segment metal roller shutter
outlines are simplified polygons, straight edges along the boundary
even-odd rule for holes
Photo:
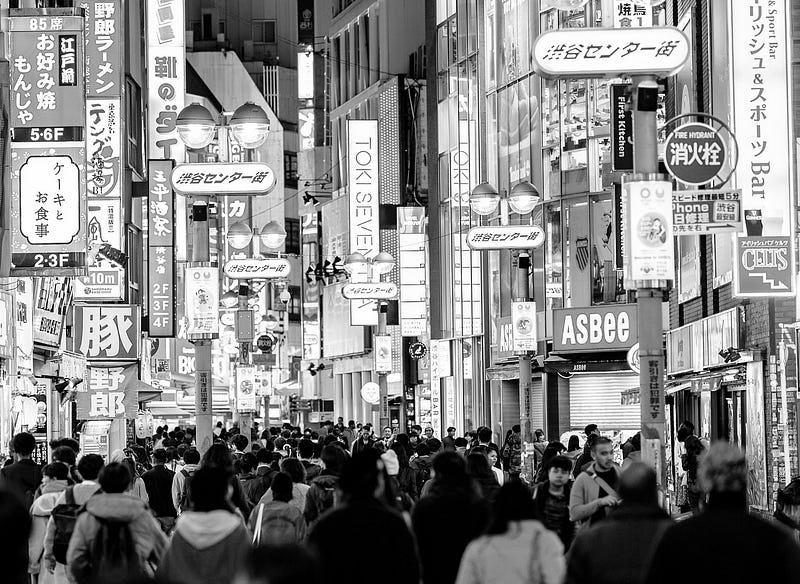
[[[532,409],[531,418],[532,430],[540,429],[544,429],[544,414],[543,391],[543,386],[541,378],[532,380]]]
[[[621,392],[639,385],[639,376],[629,371],[628,373],[598,374],[575,374],[570,380],[570,424],[573,429],[581,429],[591,423],[597,424],[602,432],[627,429],[638,429],[640,425],[640,405],[621,405]]]

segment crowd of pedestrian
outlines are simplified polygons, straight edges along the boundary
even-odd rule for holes
[[[748,513],[746,461],[740,449],[726,443],[703,444],[686,423],[680,431],[691,494],[691,517],[676,523],[660,506],[655,472],[641,461],[641,441],[637,435],[623,445],[624,462],[616,464],[611,441],[594,425],[586,426],[584,447],[576,435],[565,445],[536,432],[532,450],[534,474],[527,473],[520,428],[513,427],[498,446],[489,427],[458,436],[454,427],[440,440],[432,428],[413,427],[405,434],[386,427],[377,433],[369,424],[343,423],[342,418],[315,431],[284,425],[245,435],[236,427],[216,426],[214,443],[203,455],[195,448],[193,430],[160,427],[150,441],[112,452],[106,461],[97,454],[80,454],[77,441],[66,439],[51,442],[51,463],[42,467],[32,460],[36,439],[25,432],[13,438],[14,460],[0,471],[0,549],[9,554],[4,566],[4,583],[89,584],[157,581],[164,584],[362,581],[369,579],[396,584],[608,584],[668,583],[689,576],[700,581],[777,582],[800,580],[800,551],[796,536],[800,522],[800,479],[780,491],[774,522]]]

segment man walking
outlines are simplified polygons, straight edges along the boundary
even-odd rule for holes
[[[606,520],[580,533],[576,539],[569,554],[566,584],[643,584],[649,559],[660,538],[672,522],[664,511],[659,508],[656,473],[650,467],[640,462],[635,462],[620,476],[619,491],[622,501],[619,508]]]
[[[447,435],[442,438],[443,451],[456,451],[455,440],[456,428],[452,427],[447,427]]]
[[[351,454],[354,456],[364,451],[372,448],[375,442],[371,435],[371,427],[368,425],[364,425],[361,430],[359,439],[352,445]]]
[[[153,468],[141,476],[148,494],[150,507],[165,533],[168,534],[172,531],[178,514],[172,501],[171,489],[175,473],[166,468],[167,456],[166,449],[156,449],[153,453]]]
[[[599,437],[594,442],[591,453],[593,461],[587,469],[579,475],[572,488],[570,499],[570,520],[577,522],[587,522],[592,525],[601,520],[618,504],[620,498],[617,492],[619,481],[620,469],[613,461],[612,441],[605,437]]]
[[[12,445],[15,463],[0,469],[0,485],[13,493],[25,506],[29,510],[35,498],[35,493],[42,481],[42,475],[41,468],[32,459],[32,454],[36,446],[36,439],[31,433],[23,432],[13,436]]]
[[[178,513],[183,511],[183,505],[188,507],[189,501],[186,486],[186,480],[190,481],[193,474],[199,466],[200,460],[200,452],[194,448],[187,450],[184,454],[184,467],[174,475],[171,492],[173,504]]]

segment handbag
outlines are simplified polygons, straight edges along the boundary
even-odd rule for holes
[[[264,505],[262,502],[259,506],[256,525],[254,527],[254,533],[252,543],[254,547],[258,547],[260,544],[262,528],[262,522],[264,510]]]

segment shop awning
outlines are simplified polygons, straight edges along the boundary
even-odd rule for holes
[[[184,409],[179,407],[173,402],[151,401],[145,407],[151,412],[154,417],[188,417],[192,414]]]
[[[602,360],[568,359],[555,355],[550,355],[544,361],[544,369],[549,372],[562,373],[594,373],[620,371],[631,371],[625,360],[614,359]]]
[[[515,363],[505,364],[494,365],[485,369],[485,376],[487,381],[502,381],[515,380],[519,379],[519,365]]]
[[[136,387],[138,395],[138,402],[148,402],[160,398],[162,394],[162,390],[140,380],[136,380]]]

